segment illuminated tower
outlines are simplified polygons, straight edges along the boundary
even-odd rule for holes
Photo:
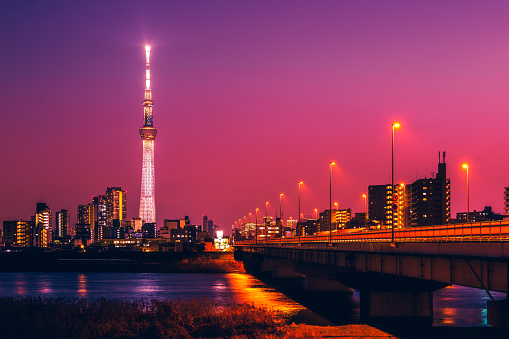
[[[153,127],[153,114],[152,109],[154,103],[152,99],[150,81],[150,46],[145,46],[146,56],[146,81],[145,94],[143,102],[144,114],[144,124],[139,130],[143,145],[142,177],[139,216],[143,221],[145,223],[156,223],[155,210],[155,184],[154,161],[154,141],[157,133],[157,129]]]

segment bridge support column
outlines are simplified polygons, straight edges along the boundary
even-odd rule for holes
[[[262,271],[268,272],[268,271],[272,272],[272,278],[301,278],[304,276],[294,271],[292,261],[283,259],[265,258],[262,264]]]
[[[305,275],[305,292],[340,292],[353,293],[353,289],[346,286],[341,283],[341,282],[329,279],[328,276],[321,276]]]
[[[353,289],[344,285],[338,280],[333,280],[329,279],[329,275],[328,266],[320,264],[296,263],[293,265],[293,269],[297,272],[305,276],[305,292],[342,292],[353,293]]]
[[[416,324],[431,325],[433,321],[433,291],[437,290],[447,285],[443,283],[412,278],[401,277],[370,272],[346,272],[341,275],[342,282],[360,291],[360,313],[362,320],[370,322],[382,322],[389,323],[393,322],[403,325],[411,325]]]
[[[431,324],[433,319],[433,292],[425,291],[405,291],[401,292],[391,291],[361,291],[361,318],[372,320],[386,320],[391,318],[395,320],[401,318],[416,320]]]
[[[493,327],[501,329],[509,332],[509,302],[506,298],[506,300],[496,301],[488,301],[487,306],[487,323]]]

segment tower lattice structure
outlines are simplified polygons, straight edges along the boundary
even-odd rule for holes
[[[154,143],[157,132],[157,129],[153,127],[153,107],[154,101],[152,100],[150,80],[150,46],[145,46],[146,56],[146,82],[144,99],[142,103],[144,111],[144,124],[139,130],[143,145],[142,175],[140,203],[139,217],[146,223],[156,223],[155,206],[155,183],[154,160]]]

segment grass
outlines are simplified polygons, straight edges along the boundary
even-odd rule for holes
[[[101,299],[94,301],[83,299],[43,298],[26,298],[2,297],[0,301],[0,337],[5,339],[12,338],[179,338],[236,338],[240,339],[255,338],[317,338],[314,333],[293,328],[277,312],[261,308],[248,304],[238,304],[220,305],[208,300],[172,300],[144,302]]]

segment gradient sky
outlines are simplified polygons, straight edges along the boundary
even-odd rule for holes
[[[391,123],[397,120],[403,125],[396,133],[395,181],[409,183],[437,172],[438,151],[446,151],[453,217],[466,209],[466,174],[460,164],[470,163],[470,210],[492,205],[496,213],[503,210],[503,186],[508,186],[509,66],[509,1],[294,1],[3,1],[0,5],[0,63],[1,133],[0,220],[29,219],[41,198],[55,211],[68,208],[74,225],[77,205],[89,203],[94,195],[104,194],[106,186],[120,186],[128,191],[128,218],[138,216],[141,170],[142,143],[138,131],[143,122],[144,44],[152,45],[152,87],[154,102],[154,124],[158,129],[155,152],[157,222],[189,215],[193,223],[199,223],[205,213],[229,232],[234,221],[259,208],[264,215],[265,200],[270,202],[269,215],[279,208],[279,193],[284,191],[283,209],[286,217],[297,217],[298,181],[302,179],[302,212],[307,215],[329,207],[329,160],[339,164],[333,171],[333,200],[357,212],[365,211],[362,196],[368,185],[390,183],[391,163]]]

